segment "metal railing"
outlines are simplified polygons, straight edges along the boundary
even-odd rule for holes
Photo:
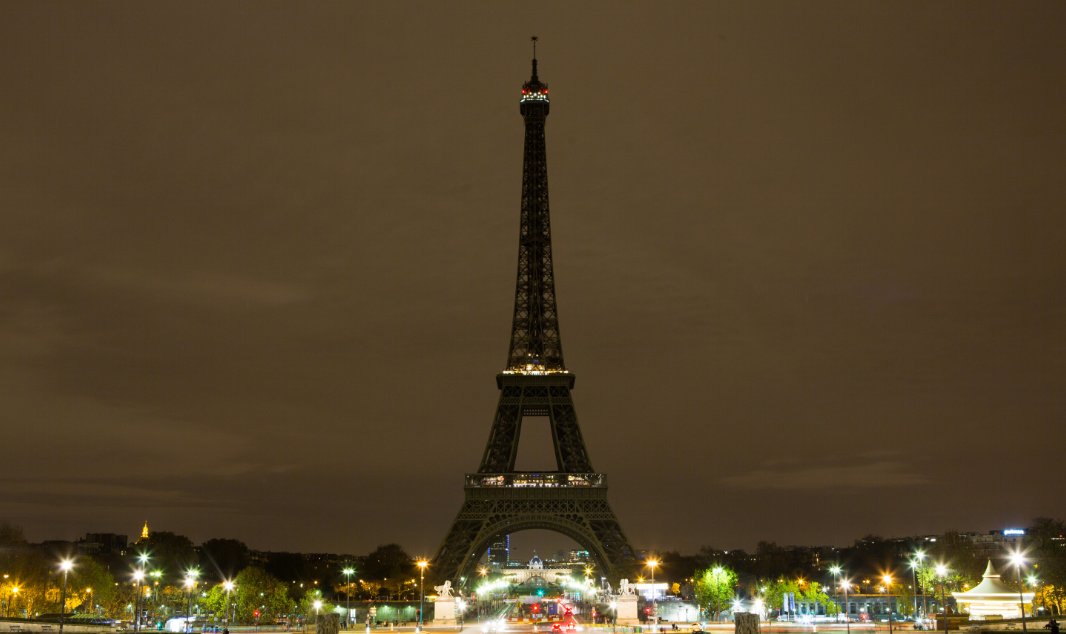
[[[606,487],[606,475],[599,473],[534,472],[517,472],[515,473],[482,473],[466,475],[466,486],[478,488],[521,488],[525,487],[536,488],[567,487],[574,488],[599,488]]]

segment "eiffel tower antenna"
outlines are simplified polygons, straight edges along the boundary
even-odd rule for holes
[[[548,85],[538,79],[534,35],[531,78],[522,85],[519,107],[525,126],[524,150],[515,299],[508,357],[503,370],[495,377],[500,397],[479,470],[466,476],[464,503],[435,557],[433,570],[439,580],[470,578],[485,548],[511,532],[531,528],[552,530],[572,538],[587,550],[605,575],[617,576],[635,561],[635,555],[608,503],[606,475],[594,472],[581,432],[571,394],[576,379],[564,365],[554,283],[546,159],[545,124],[550,108]],[[515,470],[523,420],[527,417],[547,417],[555,450],[555,471],[528,472]]]

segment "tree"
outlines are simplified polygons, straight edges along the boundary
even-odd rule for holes
[[[414,568],[413,558],[404,551],[402,547],[394,543],[379,546],[365,557],[361,568],[365,577],[373,580],[394,579],[410,576]]]
[[[775,610],[783,610],[785,595],[792,593],[798,595],[801,591],[800,585],[798,580],[790,578],[780,578],[775,581],[760,583],[760,585],[763,589],[763,598],[765,607],[768,611]]]
[[[172,578],[177,579],[183,577],[188,569],[198,564],[198,560],[193,543],[189,538],[171,532],[159,531],[151,533],[150,537],[146,540],[139,542],[138,548],[151,555],[152,567],[163,571]]]
[[[259,609],[261,615],[260,620],[269,622],[286,616],[292,612],[295,606],[293,601],[288,595],[286,585],[259,567],[248,567],[241,571],[235,579],[235,603],[238,622],[253,622],[255,619],[254,612]]]
[[[838,607],[835,602],[831,600],[823,585],[817,582],[811,581],[798,581],[799,590],[796,597],[801,601],[811,605],[821,605],[827,615],[833,615],[838,611]]]
[[[71,572],[68,581],[68,602],[78,612],[93,613],[97,604],[108,616],[116,616],[122,602],[116,600],[130,594],[127,588],[119,586],[111,573],[91,557],[80,557]]]
[[[697,603],[701,608],[705,606],[709,613],[714,614],[714,620],[718,620],[722,611],[730,605],[734,599],[737,582],[737,575],[732,569],[721,566],[714,566],[696,572],[693,589]]]
[[[1036,573],[1040,580],[1036,600],[1053,614],[1062,614],[1066,605],[1066,549],[1062,545],[1066,540],[1066,522],[1047,518],[1036,518],[1027,533],[1025,543],[1028,558],[1036,565]]]
[[[298,614],[304,619],[308,621],[314,621],[316,614],[325,614],[335,611],[336,607],[333,603],[324,600],[320,590],[314,590],[305,594],[297,607]],[[317,601],[321,602],[320,608],[316,611],[313,604]]]

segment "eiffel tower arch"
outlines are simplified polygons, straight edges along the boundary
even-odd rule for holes
[[[615,578],[636,562],[635,554],[607,500],[607,477],[594,471],[581,433],[571,393],[576,376],[566,369],[563,359],[554,285],[546,165],[545,121],[549,111],[548,86],[539,80],[534,49],[531,78],[521,86],[520,110],[525,123],[525,136],[517,280],[508,362],[496,381],[501,396],[478,472],[466,475],[464,503],[434,558],[432,570],[437,579],[472,578],[478,561],[492,540],[498,535],[531,529],[544,529],[568,536],[590,552],[602,575]],[[524,417],[548,417],[556,463],[554,471],[518,471],[515,466]]]

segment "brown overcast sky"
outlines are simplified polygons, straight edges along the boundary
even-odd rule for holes
[[[416,552],[435,552],[462,499],[462,474],[477,468],[498,396],[493,377],[505,361],[513,298],[522,144],[517,92],[529,73],[529,34],[540,35],[541,76],[552,88],[548,149],[560,315],[568,365],[577,375],[575,400],[593,464],[610,477],[612,503],[634,546],[645,548],[751,547],[758,540],[811,544],[844,543],[867,533],[898,535],[1023,524],[1036,515],[1063,516],[1062,426],[1066,412],[1066,3],[833,3],[83,3],[7,2],[0,7],[0,519],[22,525],[32,539],[75,537],[86,531],[135,532],[143,521],[193,537],[233,536],[265,549],[363,552],[393,540]]]

